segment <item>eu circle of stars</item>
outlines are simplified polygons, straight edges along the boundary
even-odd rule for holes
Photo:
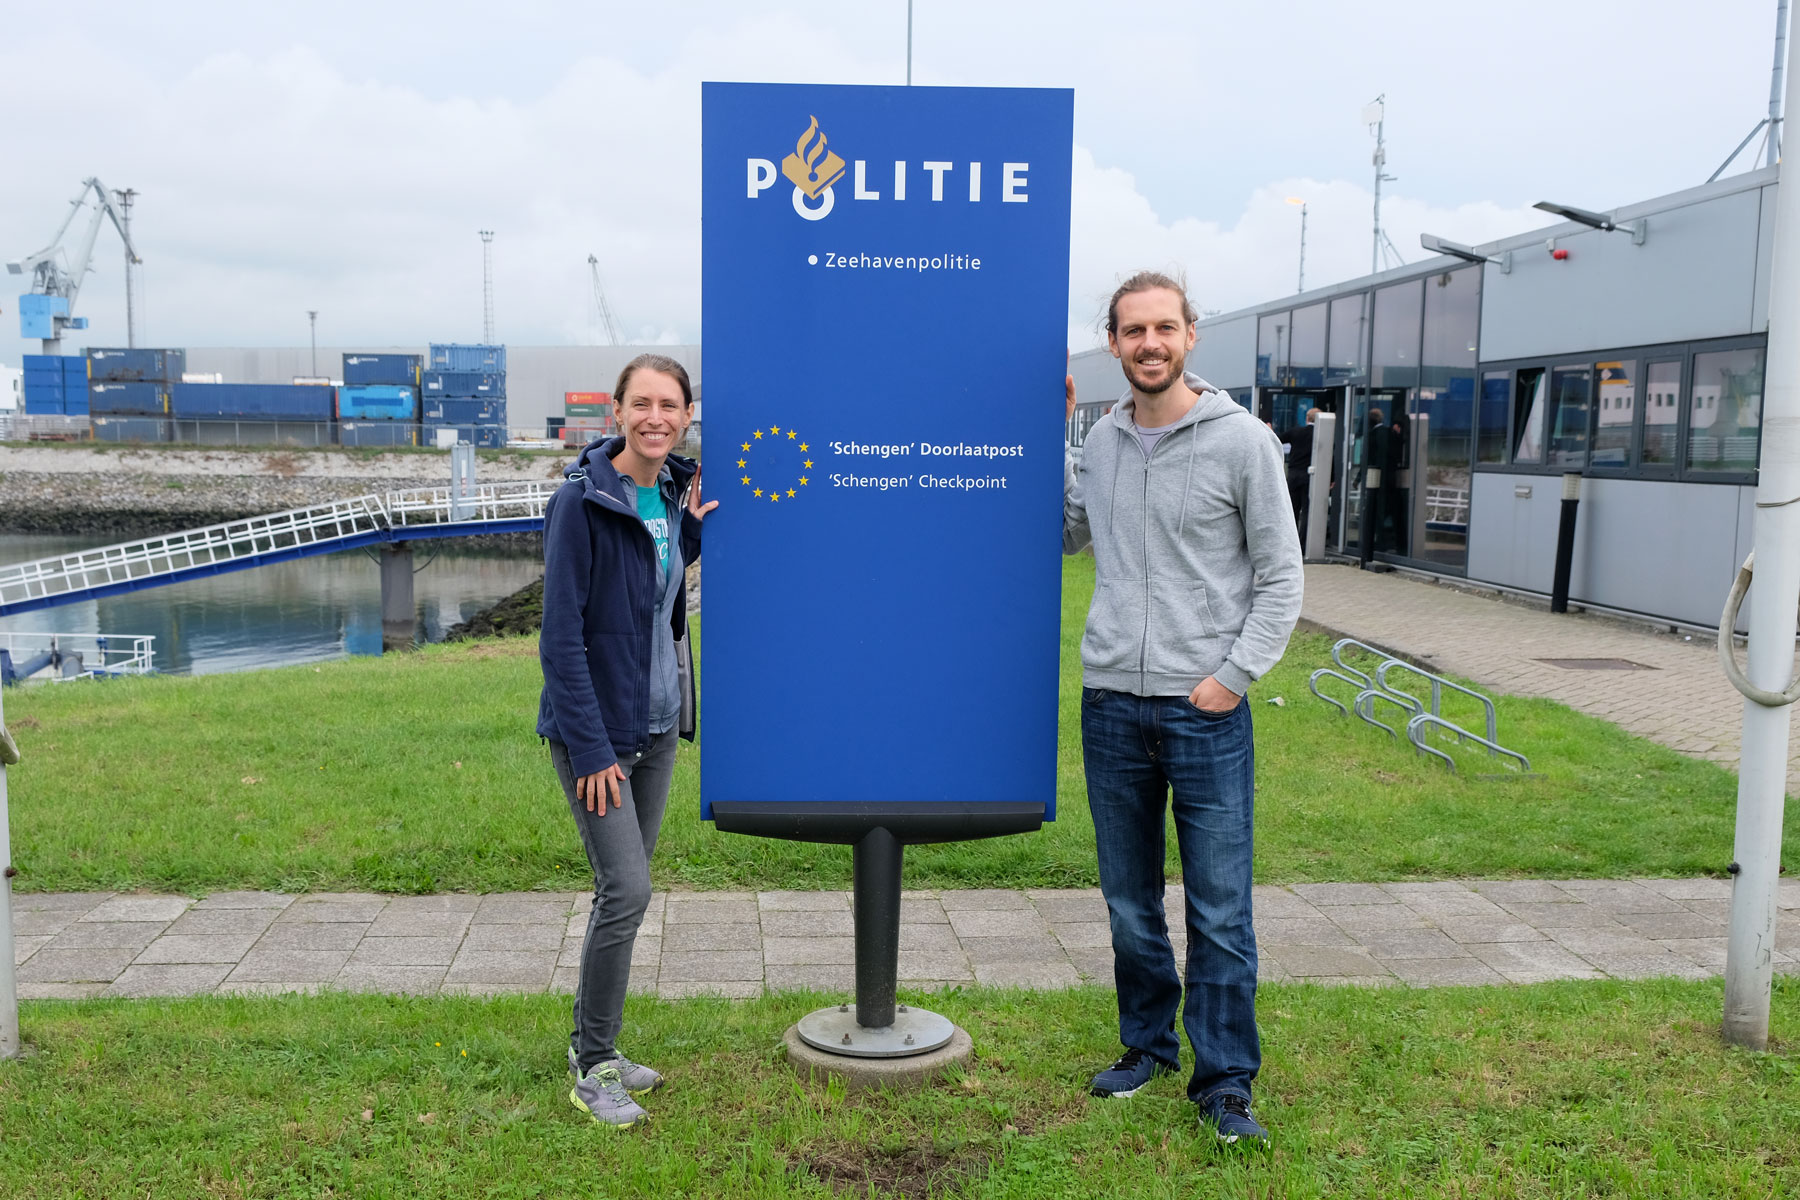
[[[794,430],[772,425],[768,428],[751,431],[750,440],[740,443],[740,454],[736,461],[741,486],[750,489],[753,497],[760,500],[766,497],[771,504],[794,500],[809,484],[809,473],[815,465],[809,455],[810,447]]]

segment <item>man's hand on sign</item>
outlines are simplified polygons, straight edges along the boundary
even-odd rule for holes
[[[583,801],[587,809],[599,816],[605,816],[607,799],[615,809],[622,806],[622,785],[626,777],[617,763],[610,767],[590,775],[578,778],[575,783],[577,799]]]
[[[1065,379],[1066,404],[1065,421],[1072,419],[1076,404],[1076,385],[1072,374],[1066,374]],[[1064,359],[1068,360],[1068,351]]]
[[[1196,708],[1209,713],[1227,713],[1235,709],[1243,698],[1209,676],[1194,688],[1190,696],[1190,703]]]
[[[718,500],[701,504],[701,482],[702,468],[697,465],[694,477],[687,491],[687,507],[690,513],[700,520],[718,506]]]

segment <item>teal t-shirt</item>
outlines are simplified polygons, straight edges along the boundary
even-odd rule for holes
[[[652,487],[637,486],[637,511],[654,540],[658,559],[659,573],[659,584],[667,581],[670,548],[669,525],[666,503],[660,485]]]

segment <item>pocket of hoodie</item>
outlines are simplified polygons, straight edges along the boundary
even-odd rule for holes
[[[1213,657],[1205,647],[1219,635],[1205,584],[1195,580],[1151,580],[1149,587],[1148,649],[1145,667],[1152,672],[1178,674],[1195,670]]]
[[[1103,580],[1097,583],[1082,644],[1082,659],[1085,666],[1103,669],[1137,670],[1144,627],[1144,580]]]

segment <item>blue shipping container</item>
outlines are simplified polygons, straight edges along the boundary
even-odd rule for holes
[[[61,395],[34,394],[29,392],[24,396],[24,411],[26,415],[64,415],[65,405]]]
[[[87,353],[89,376],[93,382],[179,381],[186,368],[185,350],[165,349],[90,348]]]
[[[89,416],[90,410],[88,392],[84,390],[68,392],[65,396],[63,411],[67,416]]]
[[[474,372],[428,370],[423,373],[421,392],[428,398],[459,399],[503,399],[505,395],[505,376],[501,374]]]
[[[65,391],[65,377],[59,372],[46,372],[26,367],[22,374],[23,385],[26,389],[53,390],[59,393]],[[82,386],[85,391],[84,382]]]
[[[433,344],[429,345],[429,369],[444,371],[466,371],[504,374],[506,370],[506,348],[502,345],[468,344]]]
[[[418,426],[411,422],[391,420],[347,421],[339,423],[339,444],[347,446],[412,446],[417,444]]]
[[[443,424],[481,424],[505,421],[505,402],[488,399],[445,399],[427,396],[422,402],[422,414],[425,421]]]
[[[170,441],[170,421],[151,417],[116,417],[101,416],[93,418],[92,427],[96,440],[107,442],[129,442],[156,443]]]
[[[343,359],[343,383],[354,385],[375,385],[418,386],[423,359],[421,355],[391,354],[344,354]]]
[[[89,409],[95,414],[134,414],[162,416],[169,412],[169,385],[161,382],[97,382],[90,385],[88,392]]]
[[[413,388],[406,386],[384,385],[348,386],[338,389],[338,413],[339,420],[364,420],[379,419],[409,421],[416,420],[418,403],[417,394]]]
[[[172,411],[176,417],[200,420],[282,420],[329,423],[333,418],[335,388],[318,385],[220,384],[174,384],[171,390]]]

